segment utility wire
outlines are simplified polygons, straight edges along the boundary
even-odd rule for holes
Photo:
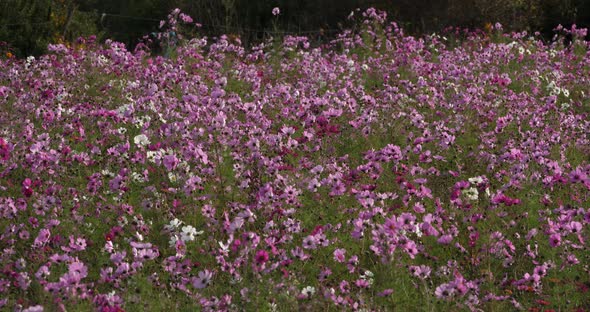
[[[202,26],[206,28],[211,28],[231,30],[236,30],[244,32],[255,33],[260,33],[283,34],[302,34],[325,33],[330,33],[343,31],[339,29],[325,29],[315,30],[293,31],[279,31],[264,29],[257,29],[242,27],[237,27],[221,25],[211,25],[203,24]]]
[[[101,20],[105,18],[103,17],[110,16],[124,18],[140,20],[153,21],[158,22],[161,20],[159,19],[150,18],[135,16],[123,15],[119,14],[103,13],[101,15]],[[92,13],[90,12],[82,12],[85,13]]]
[[[283,34],[302,34],[325,33],[329,33],[340,32],[340,29],[331,29],[315,30],[293,31],[277,31],[265,29],[258,29],[243,27],[228,26],[222,25],[204,24],[200,24],[202,27],[209,28],[231,30],[235,30],[243,32],[254,33],[260,33]],[[161,19],[150,18],[117,14],[105,13],[101,13],[101,21],[103,21],[105,17],[110,16],[122,18],[160,22]]]
[[[51,23],[50,21],[45,21],[47,22],[43,22],[25,23],[14,23],[4,24],[0,24],[1,27],[8,26],[14,26],[31,25],[39,25]]]
[[[222,25],[206,24],[201,24],[202,27],[207,28],[217,29],[232,30],[247,33],[257,33],[280,34],[289,34],[293,35],[300,34],[314,34],[333,33],[340,32],[343,30],[334,28],[330,29],[311,30],[293,31],[281,31],[265,29],[259,29],[244,27],[239,27]],[[159,22],[162,20],[153,18],[136,16],[125,15],[109,13],[102,13],[100,21],[102,22],[107,17],[113,17],[127,19],[141,20],[148,21]],[[49,21],[44,22],[26,23],[18,23],[0,24],[0,27],[11,26],[36,25],[40,25],[52,23]],[[94,12],[76,11],[82,13],[92,13]]]

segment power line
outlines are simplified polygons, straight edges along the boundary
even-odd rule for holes
[[[257,29],[244,27],[240,27],[221,25],[205,24],[201,24],[202,27],[209,28],[221,29],[230,30],[236,30],[241,32],[256,33],[284,34],[304,34],[325,33],[329,33],[340,32],[340,29],[327,29],[315,30],[293,31],[279,31],[264,29]],[[105,17],[110,16],[122,18],[160,22],[161,20],[159,19],[144,17],[126,15],[106,13],[102,13],[101,18],[101,22]],[[89,13],[88,11],[83,13]]]
[[[106,13],[102,13],[101,16],[101,21],[104,17],[109,16],[124,18],[140,20],[153,21],[157,22],[162,21],[159,19],[149,18],[137,16],[133,16],[117,14]],[[93,13],[91,12],[82,12],[85,13]]]
[[[47,22],[43,22],[27,23],[14,23],[4,24],[0,24],[0,26],[4,27],[5,26],[14,26],[31,25],[38,25],[47,24],[51,22],[49,21],[45,21]]]
[[[343,30],[334,28],[332,29],[306,30],[298,31],[287,31],[263,29],[252,28],[221,25],[209,24],[201,24],[202,27],[207,28],[230,30],[232,30],[244,33],[256,33],[279,34],[287,35],[308,34],[319,34],[340,32]],[[106,17],[111,17],[122,18],[155,22],[159,22],[162,20],[153,18],[109,13],[102,13],[100,21],[102,22]],[[44,22],[24,23],[18,23],[0,24],[0,27],[13,26],[36,25],[42,25],[51,23],[49,20]],[[95,12],[75,11],[82,13],[93,13]]]
[[[211,25],[203,24],[202,26],[206,28],[211,28],[231,30],[237,30],[242,32],[255,33],[260,33],[283,34],[302,34],[325,33],[330,33],[343,31],[339,29],[325,29],[315,30],[293,31],[280,31],[264,29],[256,29],[244,27],[239,27],[220,25]]]

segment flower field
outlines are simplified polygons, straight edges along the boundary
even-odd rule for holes
[[[590,231],[590,60],[585,29],[557,29],[558,34],[551,43],[528,33],[503,33],[499,24],[484,32],[457,32],[419,37],[408,36],[382,13],[371,9],[357,16],[360,26],[317,48],[304,37],[284,37],[246,50],[234,37],[183,39],[168,57],[151,56],[141,48],[131,52],[117,42],[95,43],[90,37],[73,46],[51,45],[48,55],[24,60],[8,59],[0,61],[0,309],[12,311],[325,311],[356,310],[395,311],[590,311],[589,237]],[[191,18],[173,13],[165,24],[192,23]]]

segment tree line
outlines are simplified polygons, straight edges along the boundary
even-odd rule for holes
[[[239,36],[246,45],[254,43],[268,35],[295,34],[309,35],[319,40],[328,39],[342,29],[351,26],[347,18],[355,9],[373,7],[388,12],[389,17],[405,28],[407,32],[416,34],[438,32],[449,26],[483,28],[486,24],[499,22],[508,30],[520,30],[539,31],[550,38],[552,29],[559,24],[568,26],[574,23],[582,27],[590,25],[590,1],[582,0],[313,0],[259,0],[255,1],[247,0],[0,0],[0,49],[20,57],[43,54],[48,43],[63,42],[73,42],[79,37],[94,34],[101,39],[110,38],[125,43],[132,49],[143,36],[158,31],[158,20],[164,20],[171,9],[178,8],[203,25],[199,31],[211,37],[224,33]],[[274,16],[271,12],[274,7],[280,8],[280,15]]]

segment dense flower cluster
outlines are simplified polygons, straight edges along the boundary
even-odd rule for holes
[[[563,30],[574,38],[568,44],[558,37],[548,45],[524,33],[502,34],[499,24],[492,33],[451,33],[448,38],[436,35],[414,38],[405,34],[382,13],[371,9],[363,14],[362,32],[347,31],[325,46],[312,48],[305,37],[286,37],[280,42],[266,42],[246,52],[238,40],[223,36],[213,42],[201,37],[180,44],[169,58],[151,57],[144,51],[128,52],[121,43],[107,41],[103,47],[87,40],[85,49],[50,46],[51,53],[36,59],[1,61],[0,76],[0,308],[39,312],[45,307],[74,310],[92,306],[101,311],[117,311],[146,304],[166,310],[193,305],[205,310],[266,309],[270,310],[377,309],[491,309],[590,308],[587,302],[590,168],[590,93],[588,42],[579,39],[583,29]],[[193,19],[176,11],[170,15],[190,24]]]

